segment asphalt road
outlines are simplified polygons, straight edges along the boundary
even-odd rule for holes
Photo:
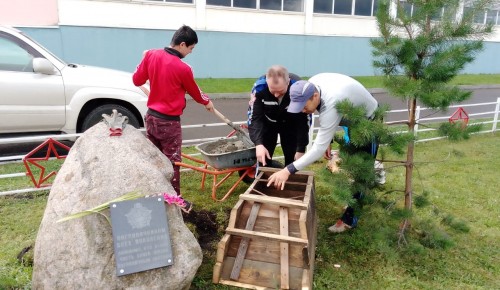
[[[187,105],[181,120],[183,126],[192,125],[204,124],[205,126],[201,128],[185,128],[183,131],[183,139],[186,140],[219,137],[224,137],[232,131],[232,128],[227,125],[213,113],[206,111],[203,106],[198,104],[188,97]],[[212,97],[215,108],[230,120],[237,123],[246,121],[247,113],[249,94],[208,94]],[[500,85],[492,86],[468,86],[463,88],[473,91],[472,97],[463,104],[474,103],[495,102],[500,96]],[[27,154],[40,143],[24,143],[22,144],[12,144],[4,145],[0,144],[0,157]],[[388,104],[391,110],[406,109],[408,105],[398,99],[390,97],[386,93],[379,89],[372,89],[371,92],[380,104]],[[469,114],[494,110],[494,105],[487,106],[489,107],[482,106],[465,108]],[[387,121],[403,120],[407,118],[407,112],[390,114],[386,120]],[[420,116],[423,117],[427,115],[434,117],[451,115],[454,111],[443,113],[438,113],[427,111]],[[222,126],[206,126],[217,122]],[[71,145],[69,141],[64,144]]]
[[[212,96],[215,107],[224,115],[233,122],[245,121],[247,117],[247,113],[249,94],[230,95],[221,94]],[[186,125],[219,123],[224,123],[215,114],[207,112],[203,107],[190,99],[182,117],[182,124]],[[494,102],[500,97],[500,84],[493,86],[468,86],[463,88],[473,91],[472,97],[462,104]],[[202,138],[221,137],[226,135],[233,130],[228,126],[220,126],[218,127],[205,127],[197,129],[191,128],[187,128],[183,130],[183,140]],[[391,110],[407,109],[407,103],[400,100],[389,96],[381,89],[372,89],[371,92],[380,104],[388,104]],[[464,108],[469,114],[494,110],[495,105],[472,107]],[[387,122],[407,119],[407,112],[393,113],[387,116]],[[431,111],[423,111],[421,118],[429,115],[429,117],[450,116],[456,109],[451,110],[453,111],[443,113]]]

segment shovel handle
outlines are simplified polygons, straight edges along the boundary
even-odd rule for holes
[[[214,110],[213,110],[216,116],[218,117],[234,129],[238,131],[241,131],[241,129],[233,124],[231,121],[216,109],[214,107]]]
[[[243,131],[240,127],[235,125],[227,118],[223,115],[216,109],[214,108],[213,112],[221,119],[227,124],[231,127],[236,131],[238,135],[241,135],[241,137],[245,145],[249,147],[254,146],[255,146],[253,142],[251,140],[247,133]]]

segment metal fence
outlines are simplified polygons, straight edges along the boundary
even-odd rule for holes
[[[477,133],[486,133],[498,131],[497,127],[500,111],[500,98],[495,102],[490,102],[471,104],[464,104],[449,107],[449,111],[458,108],[469,108],[473,107],[480,112],[467,114],[470,119],[482,120],[479,122],[475,122],[485,125],[490,125],[492,127],[484,126],[486,129]],[[416,115],[418,123],[415,127],[414,133],[417,138],[417,142],[423,142],[447,138],[445,137],[438,137],[418,139],[418,134],[435,130],[434,128],[419,128],[424,124],[429,124],[447,121],[451,115],[432,117],[437,112],[428,108],[417,106]],[[57,140],[66,140],[79,137],[82,134],[66,134],[62,135],[51,135],[31,137],[0,138],[0,145],[5,144],[16,144],[28,142],[42,142],[50,138]],[[0,192],[0,196],[10,195],[51,189],[50,187],[36,188],[30,188],[7,191]],[[183,140],[183,146],[193,146],[197,144],[225,137],[224,136],[209,138]],[[12,162],[21,162],[25,155],[16,155],[18,156],[0,157],[0,164]],[[188,130],[192,128],[198,128],[210,126],[227,126],[227,123],[214,123],[210,124],[188,125],[182,127],[183,130]],[[13,173],[0,175],[0,179],[27,177],[27,172],[22,173]],[[387,112],[389,117],[392,114],[401,114],[409,111],[405,109],[400,110],[392,110]],[[309,133],[310,140],[314,140],[314,133],[319,129],[313,125]],[[408,119],[400,119],[402,120],[393,121],[386,123],[389,125],[405,121]],[[236,124],[245,124],[246,121],[233,122]],[[200,153],[193,153],[192,156],[200,155]],[[314,115],[315,121],[319,115]],[[278,156],[274,158],[282,158],[282,156]],[[424,116],[425,112],[429,112],[428,114]]]

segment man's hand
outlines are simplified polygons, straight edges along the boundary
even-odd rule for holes
[[[327,149],[324,154],[324,158],[327,160],[331,160],[332,156],[331,151],[331,145],[330,143]]]
[[[285,168],[271,175],[268,179],[267,187],[274,184],[275,188],[283,190],[284,189],[285,183],[288,179],[290,175],[290,173],[287,168]]]
[[[296,152],[294,158],[294,160],[297,160],[304,155],[304,152]]]
[[[209,103],[205,105],[206,110],[210,112],[213,112],[214,110],[214,106],[212,102],[213,101],[209,101]]]
[[[257,161],[261,163],[262,163],[263,166],[266,166],[266,157],[269,159],[271,159],[270,155],[268,151],[264,146],[264,145],[261,144],[256,146],[256,153]]]
[[[255,93],[253,93],[250,95],[249,106],[252,106],[255,101],[256,98]]]

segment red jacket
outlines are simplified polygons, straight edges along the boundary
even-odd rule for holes
[[[150,95],[147,103],[147,107],[163,114],[173,116],[181,116],[186,105],[185,93],[187,92],[196,102],[204,105],[208,104],[210,100],[208,96],[203,93],[195,82],[193,72],[190,66],[182,61],[176,53],[178,51],[160,49],[148,50],[143,59],[132,76],[134,85],[139,86],[145,84],[148,79],[150,82]]]

